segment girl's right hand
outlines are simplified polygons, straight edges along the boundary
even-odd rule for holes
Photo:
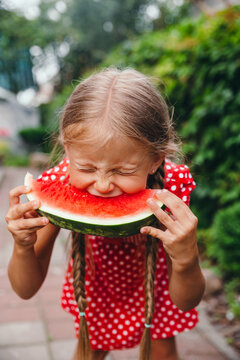
[[[40,207],[40,201],[31,201],[26,203],[20,204],[20,196],[28,193],[31,189],[28,187],[21,185],[16,187],[9,192],[9,208],[8,212],[5,217],[5,219],[8,225],[8,229],[12,234],[16,244],[22,247],[28,248],[33,247],[37,239],[37,231],[48,224],[49,220],[44,217],[40,217],[35,210]]]

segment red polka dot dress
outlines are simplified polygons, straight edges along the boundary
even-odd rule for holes
[[[86,293],[89,304],[85,312],[89,328],[91,346],[93,350],[110,350],[134,347],[139,344],[143,333],[145,320],[144,315],[144,268],[146,235],[139,234],[134,236],[122,238],[110,238],[95,236],[88,236],[92,249],[92,254],[94,262],[94,272],[90,264],[90,253],[86,252],[86,278],[85,283]],[[171,300],[168,289],[168,275],[164,249],[160,241],[157,260],[155,284],[155,309],[151,325],[151,339],[162,339],[174,336],[181,332],[191,330],[198,321],[198,315],[195,309],[185,312],[178,309]],[[165,161],[165,188],[178,196],[188,205],[191,192],[196,185],[186,165],[177,165],[169,161]],[[61,302],[63,309],[72,314],[75,320],[76,337],[78,336],[79,320],[79,311],[74,298],[72,271],[72,258],[68,265],[63,288]],[[63,179],[67,172],[68,160],[65,160],[51,170],[47,176],[57,176]]]

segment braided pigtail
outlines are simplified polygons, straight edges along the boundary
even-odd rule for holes
[[[140,345],[140,360],[150,360],[151,344],[151,336],[150,331],[151,323],[154,311],[154,285],[156,265],[157,257],[158,243],[158,239],[154,238],[150,236],[147,236],[146,247],[146,258],[145,256],[146,261],[145,270],[145,328],[142,337]]]
[[[160,189],[164,188],[164,182],[165,170],[164,172],[165,161],[163,161],[161,165],[154,174],[150,175],[152,174],[149,175],[147,186],[148,188],[157,189],[161,188]]]
[[[73,242],[72,247],[73,269],[73,283],[75,299],[77,303],[79,309],[80,315],[79,334],[78,343],[78,349],[77,351],[79,360],[90,360],[91,356],[91,346],[90,344],[88,327],[85,315],[85,310],[88,305],[85,292],[85,265],[86,267],[85,258],[85,236],[82,234],[73,232],[72,235]]]

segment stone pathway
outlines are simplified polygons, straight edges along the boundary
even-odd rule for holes
[[[23,182],[24,175],[28,169],[10,168],[4,169],[4,177],[0,186],[0,235],[0,354],[0,360],[71,360],[76,344],[73,321],[72,317],[60,308],[60,297],[66,259],[66,253],[65,246],[68,232],[63,230],[56,241],[47,278],[38,293],[31,300],[23,300],[18,297],[11,288],[7,275],[7,265],[12,252],[13,240],[8,231],[4,218],[8,208],[8,190]],[[214,330],[209,323],[200,305],[200,323],[194,330],[177,335],[177,342],[180,355],[182,360],[238,360],[237,355]],[[138,360],[138,347],[130,350],[111,351],[106,360]],[[30,170],[33,174],[37,174],[36,170]]]

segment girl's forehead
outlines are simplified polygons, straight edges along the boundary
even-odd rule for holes
[[[68,153],[77,160],[101,161],[104,160],[115,163],[133,163],[138,162],[148,157],[149,157],[147,150],[139,143],[131,138],[125,137],[113,137],[106,142],[102,139],[95,140],[94,144],[90,143],[74,143],[67,146]]]

